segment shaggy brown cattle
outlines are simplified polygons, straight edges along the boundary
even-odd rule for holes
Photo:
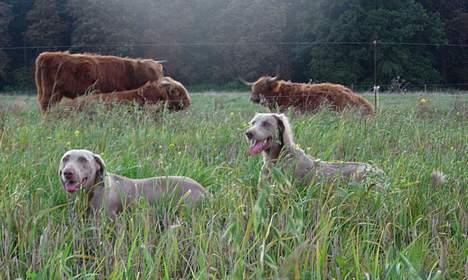
[[[342,111],[348,107],[356,107],[360,109],[363,114],[374,114],[374,107],[366,99],[353,93],[350,89],[341,85],[328,83],[316,84],[307,84],[295,83],[280,80],[276,77],[265,76],[260,78],[254,83],[246,83],[252,90],[250,98],[252,102],[261,104],[268,107],[271,110],[277,109],[282,110],[292,107],[299,111],[313,111],[324,105],[328,106],[337,111]]]
[[[99,102],[107,105],[118,104],[128,104],[135,103],[142,107],[145,105],[165,104],[169,110],[177,111],[188,108],[191,104],[191,100],[187,90],[181,83],[169,77],[164,77],[156,81],[149,81],[140,88],[132,90],[108,93],[100,93],[92,95],[83,96],[68,100],[62,103],[65,106],[80,110],[89,105],[94,104]]]
[[[71,54],[67,52],[45,52],[40,54],[36,60],[35,78],[40,109],[44,112],[48,110],[51,106],[59,102],[63,97],[74,98],[85,94],[91,87],[101,92],[121,91],[135,89],[140,87],[148,81],[155,81],[163,76],[163,66],[159,62],[149,59],[138,59],[124,58],[113,56],[103,56],[92,54]]]

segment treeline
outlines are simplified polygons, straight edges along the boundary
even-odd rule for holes
[[[377,40],[376,64],[378,83],[389,83],[392,78],[399,75],[414,84],[438,83],[462,86],[468,82],[468,48],[447,46],[447,44],[468,44],[468,0],[314,0],[189,0],[20,0],[0,0],[0,47],[11,47],[0,49],[0,87],[32,87],[33,63],[38,53],[47,50],[70,50],[74,52],[91,52],[168,60],[166,71],[186,84],[213,84],[224,85],[235,80],[240,76],[251,80],[263,74],[279,72],[282,77],[299,81],[327,81],[358,85],[372,84],[374,76],[374,53],[372,41]],[[361,45],[356,42],[370,42]]]

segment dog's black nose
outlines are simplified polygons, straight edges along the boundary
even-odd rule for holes
[[[69,170],[65,170],[64,169],[63,174],[65,178],[66,179],[68,180],[73,178],[74,174],[73,171]]]
[[[248,130],[245,134],[248,139],[252,139],[253,135],[253,133],[249,131]]]

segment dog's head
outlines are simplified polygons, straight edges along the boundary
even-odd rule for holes
[[[250,125],[245,134],[250,143],[249,152],[250,155],[255,155],[260,153],[263,151],[269,151],[273,145],[279,145],[282,147],[286,145],[290,146],[293,145],[293,139],[288,119],[284,114],[266,113],[259,113],[250,121]]]
[[[88,189],[104,179],[105,165],[103,160],[99,155],[87,150],[68,150],[62,157],[59,166],[59,176],[65,190],[72,193],[80,189]]]

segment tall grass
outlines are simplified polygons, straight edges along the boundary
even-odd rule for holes
[[[136,279],[212,278],[379,279],[463,279],[467,269],[467,166],[468,154],[466,97],[444,96],[426,96],[424,104],[418,96],[390,96],[381,98],[381,110],[375,118],[365,120],[350,114],[342,115],[324,111],[314,115],[290,116],[298,144],[310,154],[325,160],[354,160],[372,162],[386,171],[387,190],[379,191],[363,184],[319,183],[309,186],[296,185],[286,174],[278,174],[273,186],[256,186],[262,158],[246,156],[247,144],[242,135],[254,112],[266,110],[249,103],[245,95],[233,95],[228,98],[194,95],[194,106],[187,112],[159,114],[125,108],[102,112],[62,114],[57,112],[41,118],[33,99],[1,98],[0,117],[0,279],[55,279],[59,278]],[[185,175],[200,181],[213,195],[197,207],[191,208],[163,203],[156,205],[141,204],[132,211],[123,213],[116,222],[90,220],[86,217],[83,194],[69,195],[62,189],[57,174],[58,161],[63,153],[69,148],[86,148],[102,155],[109,171],[136,178],[164,175]],[[448,177],[447,184],[437,187],[430,184],[430,174],[435,169],[442,170]]]

